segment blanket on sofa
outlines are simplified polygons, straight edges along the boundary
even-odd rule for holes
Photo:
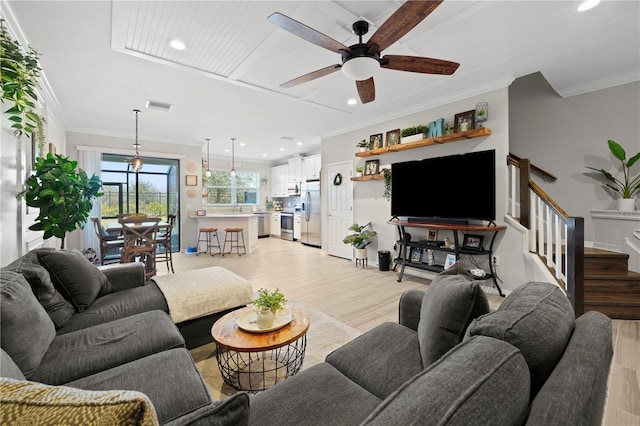
[[[250,303],[253,298],[253,292],[252,285],[245,279],[222,267],[215,266],[207,268],[154,277],[152,279],[161,290],[168,304],[170,317],[175,324],[188,320],[201,317]]]

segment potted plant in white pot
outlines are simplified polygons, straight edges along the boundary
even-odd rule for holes
[[[587,166],[587,168],[598,172],[606,179],[602,184],[606,189],[618,194],[620,197],[618,200],[618,210],[623,211],[635,211],[635,195],[640,192],[640,174],[632,178],[630,169],[640,158],[640,151],[626,161],[626,153],[623,147],[613,140],[608,140],[609,149],[614,157],[620,161],[623,173],[623,179],[621,180],[612,175],[611,173],[605,170]]]
[[[369,142],[365,139],[360,140],[356,146],[358,149],[359,147],[359,152],[364,152],[370,149],[370,142]]]
[[[371,226],[371,221],[365,225],[361,226],[356,223],[353,224],[347,229],[355,232],[347,236],[343,239],[343,244],[351,244],[356,250],[356,259],[367,259],[366,250],[366,246],[371,243],[371,239],[377,235],[376,231],[365,229]]]
[[[405,143],[417,141],[427,138],[428,130],[428,126],[424,125],[419,125],[411,127],[405,128],[401,130],[401,143]]]
[[[274,322],[277,311],[282,309],[287,300],[282,292],[278,289],[271,291],[261,288],[258,293],[258,297],[252,301],[253,306],[257,308],[257,323],[259,328],[263,329],[272,327]]]

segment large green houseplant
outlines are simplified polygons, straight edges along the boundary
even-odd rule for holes
[[[371,239],[377,235],[376,231],[365,229],[371,226],[371,221],[365,225],[361,226],[356,223],[352,224],[347,230],[354,231],[354,233],[347,236],[343,239],[343,244],[351,244],[354,248],[359,249],[363,249],[371,243]]]
[[[613,156],[620,161],[623,174],[623,178],[619,179],[609,172],[605,170],[587,166],[587,168],[598,172],[605,178],[603,185],[607,189],[619,194],[621,199],[632,200],[637,193],[640,193],[640,175],[632,177],[630,168],[640,159],[640,152],[634,155],[626,161],[626,153],[623,147],[613,140],[608,140],[608,147]]]
[[[39,121],[36,111],[36,104],[37,98],[36,91],[39,87],[39,78],[40,68],[38,62],[39,53],[31,47],[25,49],[15,40],[11,36],[6,28],[4,20],[0,20],[0,46],[1,92],[0,101],[4,104],[7,100],[11,105],[7,110],[3,111],[7,116],[15,135],[19,136],[25,133],[33,133],[37,129]]]
[[[92,206],[92,200],[103,195],[100,191],[101,187],[100,179],[94,174],[90,179],[84,170],[77,168],[77,161],[72,161],[65,157],[49,153],[46,157],[36,159],[35,169],[36,173],[28,178],[26,182],[26,189],[18,195],[24,197],[28,206],[38,208],[39,212],[34,224],[29,227],[30,230],[39,231],[44,231],[44,239],[56,237],[61,239],[61,248],[63,250],[66,234],[87,223]]]

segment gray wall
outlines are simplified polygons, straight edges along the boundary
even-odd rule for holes
[[[517,79],[509,89],[509,146],[512,153],[522,158],[529,158],[532,163],[557,176],[557,182],[547,182],[534,178],[549,195],[571,216],[585,217],[585,241],[594,243],[596,232],[591,216],[591,209],[614,209],[614,201],[598,182],[586,175],[588,165],[613,172],[616,160],[609,152],[607,140],[613,139],[623,146],[627,153],[627,158],[640,151],[640,82],[631,83],[568,98],[562,98],[556,94],[539,72]],[[636,176],[640,171],[640,163],[634,166]]]

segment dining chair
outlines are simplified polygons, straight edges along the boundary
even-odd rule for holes
[[[122,263],[129,263],[139,260],[145,264],[145,277],[148,279],[156,275],[156,254],[158,226],[161,219],[158,217],[129,217],[120,218],[118,223],[122,224],[122,231],[124,239],[124,245],[122,253]]]
[[[112,235],[106,232],[106,231],[102,225],[100,218],[95,217],[91,217],[95,232],[99,239],[100,247],[100,265],[104,265],[106,256],[111,252],[117,253],[117,258],[112,258],[109,260],[117,260],[119,263],[121,256],[121,251],[124,245],[124,241],[122,237],[118,235]]]
[[[161,230],[156,238],[156,262],[161,261],[166,261],[168,272],[174,273],[174,270],[172,260],[172,232],[176,219],[176,214],[169,214],[167,222],[169,224]]]

